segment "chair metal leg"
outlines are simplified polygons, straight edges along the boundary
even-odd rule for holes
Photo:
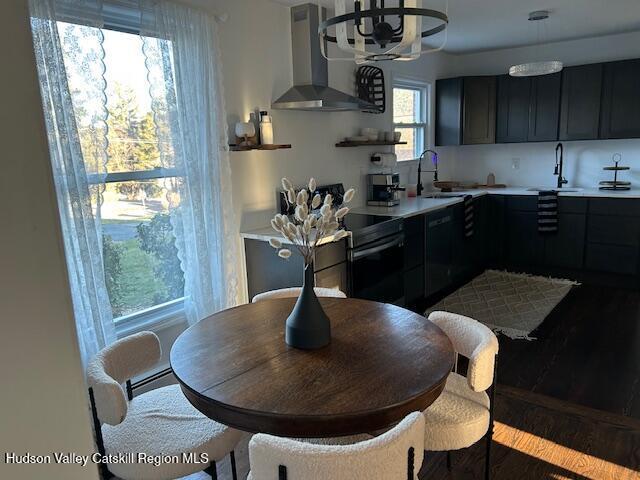
[[[233,450],[230,453],[230,461],[231,465],[232,475],[233,480],[237,480],[237,474],[236,467],[235,454]]]
[[[487,445],[486,443],[485,466],[485,480],[490,480],[490,462],[492,439],[494,427],[495,394],[497,387],[498,356],[497,354],[495,357],[493,383],[491,388],[490,403],[489,413],[490,415],[488,432],[487,432],[486,437]]]
[[[212,461],[209,466],[203,471],[209,475],[210,475],[213,480],[218,480],[216,462]]]
[[[487,434],[487,439],[485,461],[485,480],[489,480],[490,478],[490,460],[492,440],[492,429],[491,427],[488,436]]]
[[[447,470],[450,471],[452,470],[452,462],[451,451],[447,451],[446,456],[446,460]]]

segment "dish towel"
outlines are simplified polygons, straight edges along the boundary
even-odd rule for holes
[[[558,191],[540,191],[538,194],[538,232],[543,233],[554,233],[558,231]]]
[[[474,234],[474,212],[473,195],[466,195],[464,198],[464,234],[466,238],[472,237]]]

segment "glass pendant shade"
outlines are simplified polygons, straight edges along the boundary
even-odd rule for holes
[[[521,64],[510,67],[509,71],[509,75],[515,77],[525,77],[545,75],[551,74],[559,72],[563,69],[563,63],[559,61],[544,61],[540,62],[534,62]]]
[[[560,72],[563,68],[563,63],[559,61],[546,61],[530,62],[511,66],[509,70],[509,75],[513,77],[528,77],[546,75]],[[540,45],[542,44],[543,37],[541,29],[546,31],[545,22],[549,17],[549,11],[545,10],[538,10],[529,13],[528,21],[536,23],[538,51],[536,56],[540,56]]]

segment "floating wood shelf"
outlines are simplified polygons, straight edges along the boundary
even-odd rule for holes
[[[243,146],[236,144],[229,144],[229,151],[239,151],[262,150],[271,150],[284,149],[288,149],[292,148],[291,144],[279,144],[259,145],[255,145]]]
[[[402,145],[406,145],[408,142],[398,142],[376,141],[343,141],[335,144],[336,147],[348,147],[371,146],[385,146]]]

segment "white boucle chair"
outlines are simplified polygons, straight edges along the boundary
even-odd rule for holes
[[[424,416],[419,412],[413,412],[392,429],[382,435],[363,442],[347,445],[321,445],[263,434],[255,434],[249,443],[250,473],[246,480],[336,480],[395,480],[416,479],[423,461],[424,425]]]
[[[284,298],[294,298],[300,295],[302,288],[300,287],[292,287],[290,288],[286,288],[264,292],[256,295],[252,298],[252,303],[254,303],[265,300]],[[315,287],[314,290],[317,297],[340,298],[347,298],[345,293],[338,289],[331,288]]]
[[[430,314],[428,319],[442,329],[452,342],[456,354],[466,357],[469,361],[466,378],[455,371],[450,374],[443,392],[434,403],[423,412],[426,420],[425,435],[425,451],[447,451],[447,467],[451,469],[451,460],[450,451],[469,447],[486,436],[487,442],[485,464],[485,478],[489,479],[490,454],[493,429],[493,412],[497,364],[498,340],[494,334],[488,327],[473,319],[452,313],[438,311]],[[485,391],[491,388],[491,400]]]
[[[230,454],[233,478],[237,479],[233,450],[242,436],[240,432],[207,418],[191,405],[177,385],[166,386],[142,394],[134,398],[133,391],[136,387],[130,379],[148,370],[158,363],[162,354],[158,337],[153,332],[141,332],[118,341],[102,350],[92,358],[87,369],[88,385],[98,449],[101,455],[133,455],[134,462],[116,462],[101,464],[103,478],[119,477],[124,480],[169,480],[185,476],[203,470],[216,479],[216,462]],[[178,462],[163,462],[160,466],[139,461],[139,454],[145,454],[150,459],[177,455]],[[192,454],[198,459],[203,454],[208,455],[208,462],[185,461],[184,455]],[[127,396],[121,385],[126,382]]]

